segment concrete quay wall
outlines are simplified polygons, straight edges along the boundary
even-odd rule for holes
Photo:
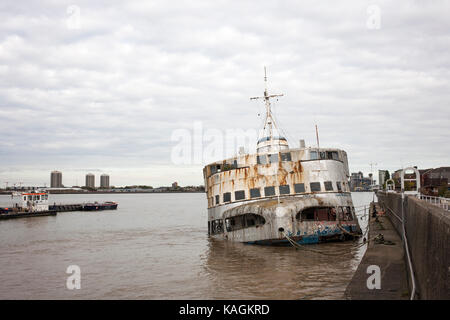
[[[402,235],[402,216],[404,217],[406,234],[414,272],[415,274],[417,295],[419,299],[450,299],[450,212],[412,196],[407,196],[402,200],[401,194],[394,193],[378,192],[377,195],[380,206],[385,209],[387,215],[399,234]]]

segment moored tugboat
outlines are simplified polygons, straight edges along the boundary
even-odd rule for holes
[[[11,196],[12,202],[12,206],[8,207],[4,207],[0,208],[0,219],[7,219],[27,217],[47,216],[51,215],[55,215],[58,213],[50,208],[48,202],[49,196],[47,191],[37,190],[22,192],[13,192]]]

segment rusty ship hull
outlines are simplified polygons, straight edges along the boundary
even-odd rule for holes
[[[208,205],[208,233],[212,238],[253,244],[280,245],[289,243],[286,235],[300,244],[311,244],[336,240],[346,240],[362,233],[355,212],[348,183],[348,168],[346,151],[336,149],[298,148],[263,154],[248,154],[210,164],[204,168],[204,174]]]

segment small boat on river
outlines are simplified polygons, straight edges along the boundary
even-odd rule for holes
[[[48,194],[46,191],[38,190],[31,190],[33,191],[22,192],[18,192],[14,191],[11,195],[12,205],[8,207],[0,207],[0,220],[9,219],[27,217],[36,217],[41,216],[56,215],[57,211],[49,208],[48,201]]]
[[[110,210],[116,210],[118,206],[118,203],[109,201],[108,202],[100,203],[96,202],[92,203],[87,203],[83,205],[83,211],[91,211]]]

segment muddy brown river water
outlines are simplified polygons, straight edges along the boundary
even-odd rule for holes
[[[314,249],[333,250],[348,249],[348,253],[338,257],[322,255],[289,247],[269,247],[248,245],[209,240],[207,234],[207,218],[205,193],[179,193],[175,194],[128,194],[50,195],[50,201],[60,203],[78,203],[88,201],[118,201],[119,209],[115,211],[91,212],[66,212],[53,216],[0,221],[0,299],[340,299],[365,250],[365,246],[358,247],[358,242],[333,243],[313,245]],[[69,275],[65,272],[70,264],[79,266],[81,273],[81,289],[67,290],[66,282]],[[355,208],[370,203],[373,193],[352,193]],[[0,196],[0,206],[7,206],[11,204],[9,196]],[[366,223],[365,219],[361,219],[360,223],[364,230]]]

